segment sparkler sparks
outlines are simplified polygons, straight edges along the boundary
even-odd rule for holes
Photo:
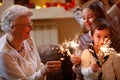
[[[78,47],[79,45],[77,42],[77,40],[69,40],[68,42],[66,39],[64,43],[63,41],[63,44],[59,46],[60,48],[61,53],[67,52],[67,55],[71,57],[72,55],[70,51],[70,48],[74,49]],[[63,55],[64,55],[64,54],[63,53]]]
[[[107,39],[105,39],[104,44],[100,47],[100,51],[102,51],[106,57],[106,55],[108,55],[113,51],[115,50],[112,48],[110,48],[111,41]]]

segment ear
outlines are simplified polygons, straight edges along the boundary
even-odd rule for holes
[[[14,26],[12,26],[11,30],[12,28],[12,32],[15,31],[16,27]]]

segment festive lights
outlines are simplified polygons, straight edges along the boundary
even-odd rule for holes
[[[57,7],[64,7],[65,10],[70,10],[68,9],[74,8],[75,4],[75,0],[71,0],[71,2],[61,3],[63,2],[47,2],[45,3],[46,7],[54,7],[52,6]]]

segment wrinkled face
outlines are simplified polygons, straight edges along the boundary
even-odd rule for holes
[[[98,46],[99,47],[104,44],[104,42],[106,38],[109,39],[110,39],[110,30],[108,29],[98,30],[96,29],[91,37],[93,39],[94,43],[94,45]]]
[[[21,39],[19,40],[24,40],[30,37],[30,32],[32,29],[31,19],[29,17],[23,16],[21,17],[20,17],[15,21],[14,22],[13,27],[14,25],[15,29],[13,33],[13,37],[16,38]]]
[[[88,8],[84,8],[82,11],[83,24],[86,28],[86,29],[90,30],[90,27],[93,22],[96,18],[95,14],[92,10]]]

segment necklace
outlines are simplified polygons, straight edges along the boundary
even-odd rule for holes
[[[24,47],[23,45],[22,48],[20,50],[16,50],[20,53],[23,51]]]
[[[15,49],[20,53],[23,51],[24,47],[23,45],[22,48],[18,50],[15,48],[15,46],[10,43],[8,39],[6,39],[9,45]]]

